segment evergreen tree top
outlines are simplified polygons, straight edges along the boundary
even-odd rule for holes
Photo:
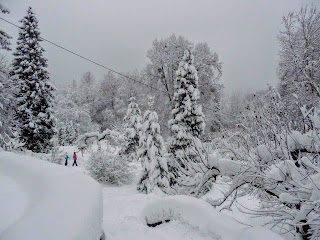
[[[130,97],[129,100],[130,104],[131,103],[136,101],[136,98],[134,97]]]
[[[133,115],[139,115],[140,117],[141,113],[141,112],[138,105],[135,101],[135,97],[132,97],[128,100],[130,101],[125,119],[126,119],[132,116]]]
[[[13,75],[18,79],[22,80],[35,81],[49,79],[49,73],[46,68],[47,66],[47,60],[42,54],[46,51],[41,47],[40,43],[42,40],[40,36],[40,32],[38,26],[38,21],[31,7],[28,7],[26,16],[20,21],[22,25],[19,32],[16,49],[14,53],[15,58],[12,63],[13,67],[11,75]]]
[[[188,50],[185,50],[183,58],[179,65],[177,72],[176,70],[177,78],[178,82],[180,78],[188,78],[194,86],[194,87],[198,88],[198,78],[197,71],[194,65],[194,57],[190,49],[186,49]]]
[[[40,33],[38,26],[38,21],[32,8],[30,6],[27,10],[27,15],[21,20],[20,21],[22,24],[21,30],[19,35],[19,39],[21,34],[29,36],[29,38],[37,38],[38,41],[42,41],[40,37],[39,39]]]
[[[183,58],[183,60],[189,64],[194,64],[194,58],[193,54],[192,54],[190,49],[186,49],[188,50],[185,50]]]

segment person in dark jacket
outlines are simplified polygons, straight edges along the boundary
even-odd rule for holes
[[[68,164],[68,161],[69,157],[67,153],[66,152],[65,159],[65,166],[69,165]]]
[[[77,164],[77,157],[76,152],[74,152],[73,157],[74,162],[73,162],[72,166],[77,165],[75,166],[79,166]]]

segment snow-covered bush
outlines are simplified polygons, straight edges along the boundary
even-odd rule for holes
[[[291,130],[290,121],[282,111],[282,100],[275,90],[271,89],[266,100],[259,96],[255,96],[252,103],[248,107],[248,111],[240,133],[233,136],[226,144],[224,150],[228,150],[232,159],[223,158],[217,154],[208,156],[209,168],[207,175],[211,177],[222,175],[231,177],[229,191],[224,193],[224,198],[217,200],[207,200],[214,206],[220,205],[231,196],[236,197],[238,191],[242,194],[253,194],[258,197],[261,203],[261,210],[248,211],[256,216],[270,217],[270,225],[277,226],[284,231],[287,231],[304,239],[316,239],[320,237],[319,233],[316,229],[319,224],[320,172],[319,164],[320,156],[320,115],[318,109],[308,109],[303,106],[300,110],[307,123],[304,131]]]
[[[47,161],[52,162],[50,163],[62,164],[63,161],[64,163],[64,154],[60,148],[57,144],[57,140],[54,140],[53,147],[50,152],[49,156],[46,157]]]
[[[130,183],[133,180],[134,174],[132,170],[133,167],[129,165],[128,161],[125,156],[113,155],[108,154],[106,151],[100,151],[92,152],[87,163],[87,168],[91,176],[96,180],[103,183],[109,183],[115,185],[121,185]]]
[[[163,156],[164,152],[164,143],[161,135],[160,134],[160,126],[158,123],[158,117],[156,112],[151,111],[147,110],[144,115],[144,122],[142,126],[140,138],[140,142],[139,146],[138,155],[141,159],[143,168],[143,172],[139,181],[137,189],[141,192],[146,193],[151,193],[155,186],[162,188],[169,188],[169,177],[167,161]]]

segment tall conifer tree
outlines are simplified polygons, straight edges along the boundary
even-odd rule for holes
[[[53,85],[49,82],[49,73],[47,70],[47,59],[43,56],[44,50],[40,45],[41,41],[40,32],[38,26],[38,22],[31,7],[27,9],[27,15],[20,21],[22,24],[17,42],[17,47],[15,51],[12,70],[11,74],[16,88],[16,101],[17,105],[16,109],[15,116],[20,133],[20,140],[25,143],[25,147],[30,150],[37,152],[44,152],[51,147],[51,139],[56,132],[55,125],[56,120],[54,116],[53,105],[54,97],[53,93],[55,89]]]
[[[127,112],[124,118],[124,124],[125,138],[126,142],[121,151],[121,154],[131,155],[133,157],[137,156],[136,155],[139,144],[141,125],[142,118],[141,117],[141,112],[138,105],[135,101],[135,97],[131,97],[129,101],[130,101]]]
[[[201,106],[196,102],[199,100],[200,94],[198,88],[198,78],[197,71],[194,65],[194,57],[189,49],[184,52],[183,60],[180,63],[176,73],[177,75],[175,86],[175,91],[173,100],[174,102],[174,107],[172,111],[173,119],[169,120],[169,127],[172,133],[172,136],[169,142],[169,151],[172,153],[175,160],[175,164],[170,164],[169,169],[178,179],[179,175],[179,167],[188,170],[188,162],[192,161],[195,162],[197,158],[197,150],[195,145],[199,143],[199,137],[203,134],[205,125],[204,120],[204,115]]]

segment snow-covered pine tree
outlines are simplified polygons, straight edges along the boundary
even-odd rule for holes
[[[77,135],[77,127],[72,120],[68,121],[67,120],[66,127],[66,141],[68,145],[72,145],[76,140],[78,136]]]
[[[62,124],[64,125],[60,125],[58,132],[58,143],[62,146],[66,146],[74,144],[78,137],[78,126],[75,124],[74,124],[73,120],[69,120],[67,119],[65,123]]]
[[[137,190],[146,194],[152,192],[152,191],[156,185],[160,188],[169,188],[169,179],[168,166],[166,160],[163,156],[164,147],[164,143],[161,135],[160,134],[160,126],[158,123],[158,118],[157,113],[153,111],[147,110],[144,115],[144,122],[142,126],[140,138],[140,142],[139,146],[138,155],[141,159],[143,167],[143,172],[139,181],[138,185]]]
[[[174,107],[172,111],[173,119],[169,120],[169,125],[172,135],[169,141],[169,152],[173,153],[173,157],[176,161],[169,166],[169,170],[173,173],[176,178],[179,176],[178,169],[180,167],[188,169],[188,162],[190,161],[197,162],[197,152],[195,144],[199,142],[199,137],[203,134],[205,126],[204,117],[201,106],[197,102],[199,99],[200,94],[198,88],[198,80],[197,71],[193,63],[194,59],[190,49],[187,49],[184,54],[183,59],[180,63],[176,73],[177,75],[175,86],[175,91],[173,100],[174,102]]]
[[[130,101],[127,112],[124,118],[124,124],[125,136],[126,142],[121,151],[121,154],[130,155],[133,157],[135,157],[139,144],[140,133],[141,125],[141,112],[138,105],[135,101],[135,97],[132,97],[128,100]]]
[[[60,127],[62,128],[59,128],[58,133],[58,143],[60,146],[64,146],[65,144],[65,137],[64,132],[65,134],[64,129],[64,127]]]
[[[7,88],[9,81],[8,70],[4,62],[2,57],[0,60],[0,148],[8,149],[11,141],[12,133],[11,125],[9,122],[10,117],[8,115],[8,111],[7,107],[9,102],[10,95],[11,95]],[[0,29],[0,49],[10,50],[10,41],[11,37],[4,31]],[[9,13],[8,9],[0,3],[0,13],[5,14]]]
[[[11,146],[11,143],[14,137],[15,137],[14,132],[12,129],[12,115],[10,110],[9,109],[9,104],[12,99],[12,97],[11,93],[8,88],[9,86],[9,75],[7,70],[8,70],[4,63],[0,60],[0,148],[7,149],[5,150],[10,150]]]
[[[54,97],[53,92],[55,88],[49,81],[49,73],[47,70],[47,60],[43,55],[44,50],[40,45],[41,39],[38,27],[38,22],[31,7],[28,7],[27,14],[21,21],[22,24],[17,42],[17,47],[14,54],[15,57],[12,64],[12,71],[11,73],[13,81],[17,89],[16,98],[17,105],[15,115],[20,133],[20,140],[25,143],[26,148],[35,152],[45,152],[52,145],[50,141],[56,131],[55,126],[56,121],[54,116],[53,105]]]
[[[65,140],[64,138],[65,145],[70,145],[70,140],[72,132],[72,127],[69,120],[67,120],[67,121],[63,129],[64,129],[65,133]]]
[[[11,44],[9,40],[12,38],[4,31],[0,29],[0,49],[9,50],[11,50],[10,46]],[[0,13],[5,14],[6,14],[10,13],[8,9],[2,4],[0,2]]]

